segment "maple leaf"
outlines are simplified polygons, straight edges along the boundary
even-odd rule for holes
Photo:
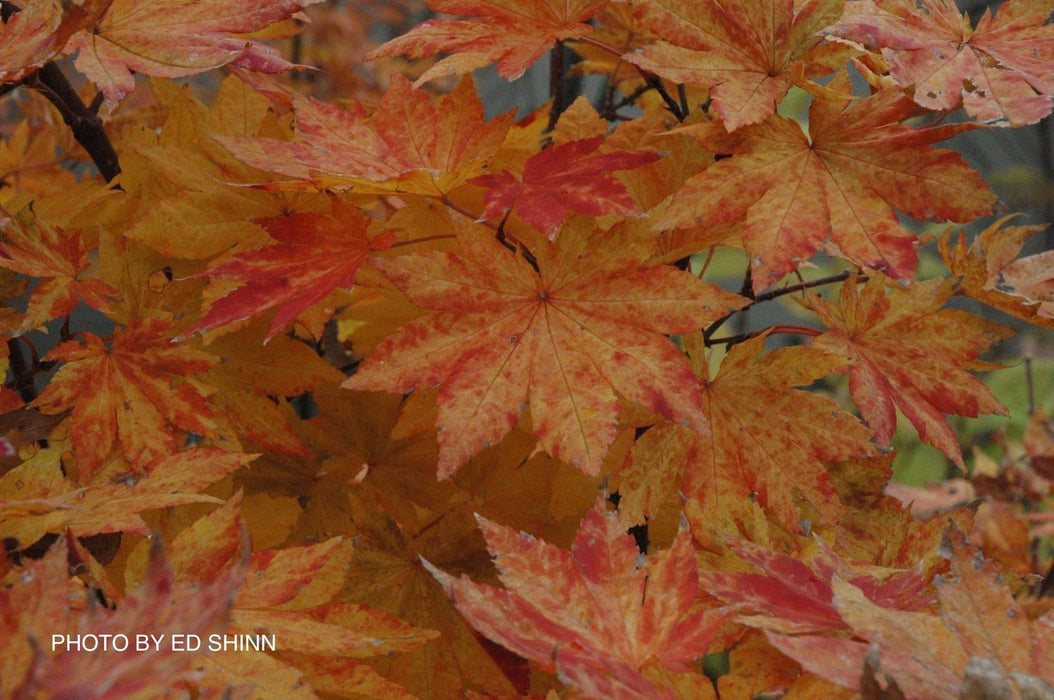
[[[428,0],[432,11],[473,17],[466,20],[432,19],[421,23],[405,34],[389,41],[365,55],[366,61],[388,56],[406,55],[411,58],[420,58],[442,53],[451,53],[424,72],[416,81],[418,85],[445,75],[468,73],[496,62],[498,74],[510,81],[518,78],[557,41],[584,36],[593,30],[586,22],[604,7],[608,0],[540,0],[528,3],[510,0]]]
[[[989,7],[974,28],[967,13],[960,13],[953,0],[853,0],[847,3],[844,18],[827,31],[878,48],[891,66],[890,73],[895,83],[912,89],[916,103],[932,110],[951,110],[963,105],[967,113],[984,123],[1000,126],[1016,126],[1036,123],[1050,113],[1054,90],[1054,28],[1048,22],[1051,7],[1047,3],[1011,0],[1001,5],[994,15]]]
[[[143,579],[118,602],[116,611],[97,604],[86,605],[81,592],[79,609],[71,606],[66,539],[60,539],[40,561],[31,563],[19,583],[0,592],[0,656],[5,672],[0,684],[4,697],[88,697],[142,699],[168,697],[169,692],[185,691],[186,683],[197,676],[198,655],[164,644],[140,651],[132,640],[123,651],[87,651],[51,643],[55,634],[76,639],[118,635],[147,634],[170,641],[172,635],[197,635],[202,638],[224,629],[229,609],[242,575],[241,567],[233,567],[209,582],[198,584],[177,581],[164,556],[160,539],[156,540]]]
[[[298,422],[284,397],[293,397],[340,382],[345,376],[330,365],[305,343],[282,335],[274,337],[264,343],[267,324],[260,320],[239,332],[221,336],[209,343],[208,350],[220,356],[221,362],[202,378],[217,391],[208,398],[216,413],[217,433],[223,435],[237,434],[266,449],[307,459],[311,459],[311,451],[292,427]]]
[[[215,137],[239,159],[256,168],[308,181],[310,188],[385,193],[396,192],[441,197],[466,180],[486,171],[491,158],[500,146],[514,115],[510,113],[485,122],[483,107],[471,79],[463,79],[452,93],[433,99],[426,91],[414,89],[406,78],[396,73],[370,119],[362,105],[347,110],[281,90],[268,89],[268,93],[293,105],[299,140],[289,141],[267,138]],[[277,189],[304,189],[304,183],[275,183],[268,186]]]
[[[995,222],[977,235],[967,248],[965,235],[960,234],[956,245],[951,232],[942,237],[940,244],[941,254],[952,273],[961,276],[961,292],[994,308],[1040,326],[1054,327],[1054,275],[1050,271],[1053,257],[1049,251],[1018,257],[1025,243],[1037,233],[1044,230],[1046,226],[1002,226],[1012,216],[1007,216]]]
[[[595,231],[587,221],[572,219],[561,231],[554,244],[538,248],[537,268],[499,243],[488,229],[466,224],[457,237],[464,253],[424,253],[377,260],[374,264],[416,304],[438,312],[408,323],[378,346],[359,371],[342,385],[348,388],[402,392],[439,385],[439,477],[444,478],[489,444],[495,443],[513,427],[529,401],[535,434],[547,452],[595,475],[615,433],[618,404],[615,392],[699,431],[707,430],[699,405],[699,390],[683,357],[662,334],[694,331],[747,301],[670,267],[644,265],[648,248],[613,232]]]
[[[633,522],[643,522],[643,515],[654,515],[659,494],[674,490],[718,508],[725,499],[751,498],[774,513],[787,527],[798,531],[801,519],[800,500],[804,498],[826,519],[836,519],[842,508],[823,463],[871,453],[869,430],[829,398],[798,389],[844,366],[844,358],[823,357],[821,351],[803,347],[783,348],[763,355],[764,334],[732,347],[715,377],[709,379],[700,335],[685,337],[702,392],[702,408],[710,426],[711,437],[705,438],[672,424],[655,426],[642,436],[634,448],[632,466],[621,473],[621,488]]]
[[[832,581],[838,611],[857,636],[877,646],[879,682],[894,681],[907,697],[928,698],[963,697],[974,684],[973,692],[984,696],[1041,697],[1054,692],[1054,665],[1049,646],[1054,639],[1054,611],[1031,621],[1002,580],[993,562],[983,559],[979,550],[966,542],[958,528],[951,528],[947,536],[953,577],[936,579],[940,616],[883,608],[871,602],[856,586],[837,578]],[[776,647],[802,664],[803,668],[845,687],[857,688],[868,645],[857,641],[812,636],[788,637],[770,634],[769,638]]]
[[[326,681],[336,684],[334,690],[347,691],[350,683],[358,683],[354,690],[370,697],[376,688],[391,691],[394,686],[352,659],[390,654],[416,648],[435,638],[437,633],[420,629],[379,610],[332,600],[344,586],[350,547],[338,536],[320,543],[254,552],[244,564],[245,580],[231,603],[228,633],[273,635],[280,657],[274,659],[261,651],[210,649],[198,660],[205,677],[196,681],[199,688],[216,689],[243,686],[285,697],[313,697],[302,689]],[[208,582],[234,566],[242,568],[245,529],[240,491],[223,505],[179,533],[171,542],[169,558],[178,580]],[[300,662],[320,672],[320,679],[307,678],[299,669]],[[327,668],[325,657],[340,657],[345,668]],[[358,673],[348,672],[354,666]]]
[[[803,673],[801,667],[795,662],[777,651],[768,641],[762,633],[746,633],[728,653],[728,672],[719,677],[716,684],[719,698],[762,698],[775,696],[809,698],[823,698],[827,700],[850,700],[857,696],[852,692],[807,673]]]
[[[899,224],[893,206],[914,217],[962,221],[988,214],[996,198],[978,174],[970,169],[956,152],[925,147],[952,134],[945,128],[913,129],[900,123],[915,107],[909,98],[889,90],[855,102],[813,99],[807,136],[796,122],[777,116],[727,135],[704,136],[704,146],[716,153],[733,153],[689,179],[676,194],[656,228],[711,226],[742,220],[742,235],[751,258],[753,286],[756,292],[779,280],[828,241],[831,251],[860,265],[878,268],[897,278],[911,277],[917,261],[914,237]]]
[[[808,69],[813,75],[833,71],[834,65],[822,71],[816,63],[831,46],[823,44],[819,32],[836,21],[841,14],[845,0],[815,0],[803,3],[790,0],[768,0],[745,3],[701,3],[682,0],[662,0],[643,3],[639,11],[643,25],[665,40],[645,46],[640,52],[624,54],[624,60],[676,82],[697,84],[709,87],[714,109],[730,131],[762,120],[771,115],[791,85],[803,81]]]
[[[93,22],[96,15],[108,4],[108,0],[83,0],[79,2],[65,2],[61,0],[36,0],[28,3],[18,3],[22,7],[8,18],[0,32],[0,83],[13,83],[23,78],[60,53],[71,35],[85,24]]]
[[[18,333],[38,328],[48,321],[69,314],[81,300],[97,309],[104,310],[109,306],[108,297],[116,295],[116,291],[104,281],[81,275],[92,265],[88,257],[92,251],[81,231],[66,232],[35,217],[27,208],[12,217],[4,208],[0,206],[0,227],[6,240],[0,242],[0,266],[39,280],[32,292]]]
[[[277,242],[254,251],[237,251],[213,263],[199,276],[236,282],[240,285],[213,302],[201,320],[189,329],[188,333],[208,331],[279,307],[265,338],[270,339],[279,333],[304,310],[323,299],[335,289],[351,286],[361,265],[370,251],[387,247],[392,241],[391,236],[384,235],[371,241],[365,232],[370,220],[358,209],[334,198],[332,202],[332,215],[296,212],[285,217],[265,219],[258,221]]]
[[[145,6],[137,0],[111,0],[102,16],[93,26],[74,35],[65,46],[66,53],[78,52],[75,66],[99,87],[110,108],[135,89],[133,71],[160,77],[173,78],[194,75],[231,63],[250,70],[273,73],[298,67],[285,60],[271,47],[237,35],[254,32],[289,17],[305,7],[321,0],[241,0],[233,3],[226,0],[157,0]]]
[[[582,140],[572,141],[547,148],[528,159],[523,167],[522,182],[506,171],[499,175],[486,175],[472,179],[469,183],[488,188],[484,196],[485,207],[480,218],[490,219],[514,209],[526,221],[552,239],[571,212],[600,216],[608,213],[628,216],[636,212],[636,204],[622,183],[608,173],[612,171],[632,169],[657,160],[657,154],[645,151],[617,151],[600,154],[594,154],[604,141],[603,135]]]
[[[884,570],[849,562],[820,540],[812,561],[807,563],[797,558],[770,550],[746,540],[729,542],[730,548],[743,560],[761,569],[763,574],[702,569],[700,573],[701,586],[726,603],[745,607],[764,614],[740,615],[736,620],[755,627],[792,634],[841,629],[846,626],[833,601],[832,579],[837,576],[864,590],[869,600],[881,606],[905,610],[918,610],[927,607],[933,600],[927,589],[929,582],[922,572],[921,564],[910,570]]]
[[[964,469],[959,442],[943,414],[952,414],[975,417],[983,413],[1007,414],[999,400],[967,369],[987,367],[976,359],[990,344],[1014,334],[1011,329],[961,310],[941,308],[954,291],[954,281],[940,279],[915,283],[909,287],[892,287],[884,276],[876,273],[861,289],[854,278],[844,283],[837,304],[811,296],[809,304],[829,330],[813,340],[812,346],[850,359],[849,382],[852,397],[880,445],[889,445],[896,428],[895,408],[899,408],[926,442],[939,449]]]
[[[137,480],[125,479],[113,484],[109,478],[81,485],[67,478],[63,473],[60,451],[49,449],[39,451],[31,458],[0,477],[0,533],[15,540],[23,547],[31,545],[48,532],[57,533],[67,529],[77,537],[106,533],[123,532],[148,536],[153,533],[139,514],[143,511],[197,502],[220,502],[217,498],[200,493],[208,486],[247,464],[254,456],[211,448],[199,448],[161,457],[145,466],[146,475]]]
[[[558,671],[588,697],[641,697],[630,692],[643,693],[648,697],[672,697],[669,691],[654,687],[640,673],[647,665],[678,671],[707,652],[718,631],[731,616],[732,610],[709,608],[699,599],[696,563],[689,530],[682,529],[669,549],[644,559],[618,514],[607,512],[602,497],[584,517],[569,551],[476,516],[491,555],[495,558],[504,590],[473,582],[466,576],[457,579],[423,562],[448,591],[460,611],[480,633],[523,656],[546,666],[555,665]],[[622,690],[610,696],[596,692]]]
[[[108,349],[101,337],[85,332],[81,340],[64,342],[50,352],[46,358],[65,362],[34,404],[44,414],[55,414],[71,409],[71,436],[80,476],[85,481],[100,466],[117,439],[134,469],[141,471],[152,459],[176,452],[185,440],[185,430],[204,435],[212,433],[214,426],[205,399],[206,390],[190,378],[191,374],[206,371],[216,363],[215,358],[185,345],[173,345],[167,337],[173,322],[161,319],[147,319],[115,332],[111,345]]]
[[[122,142],[120,182],[130,211],[122,215],[122,234],[170,258],[209,259],[230,251],[234,246],[262,245],[269,237],[251,220],[280,216],[295,207],[288,195],[223,183],[260,181],[261,175],[234,158],[213,138],[218,134],[245,136],[275,128],[267,118],[269,101],[233,75],[224,80],[212,108],[208,110],[186,90],[167,92],[155,82],[151,88],[167,106],[167,117],[158,133],[149,129],[132,134]],[[299,196],[294,204],[308,211],[315,210],[309,197]]]
[[[301,432],[320,461],[309,463],[266,455],[236,476],[249,492],[262,490],[305,504],[290,539],[315,541],[340,534],[356,543],[340,600],[370,605],[422,628],[438,630],[442,635],[427,645],[398,656],[378,657],[369,662],[390,680],[402,684],[422,700],[440,700],[461,695],[467,685],[496,697],[510,697],[515,685],[502,673],[509,670],[497,648],[475,633],[458,614],[435,579],[419,564],[422,556],[445,570],[493,573],[473,512],[497,519],[562,544],[569,543],[583,513],[594,504],[598,480],[535,450],[534,437],[515,429],[500,442],[473,459],[449,479],[437,482],[434,431],[434,403],[423,417],[411,409],[422,395],[401,396],[342,390],[335,386],[312,393],[320,413],[301,425]],[[517,666],[527,663],[505,651]]]

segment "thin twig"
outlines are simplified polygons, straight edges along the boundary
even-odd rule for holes
[[[793,325],[777,325],[768,328],[750,332],[748,333],[714,339],[707,339],[704,341],[707,346],[726,344],[737,344],[745,341],[767,332],[771,335],[778,334],[804,335],[814,337],[821,335],[823,331],[805,326]]]
[[[1024,361],[1026,380],[1026,385],[1028,405],[1028,414],[1030,417],[1034,415],[1036,410],[1034,385],[1032,367],[1032,361],[1031,357],[1026,357]]]
[[[442,234],[440,235],[427,236],[404,241],[397,241],[391,244],[389,248],[399,247],[440,240],[453,239],[457,237],[452,234]]]
[[[656,90],[678,121],[683,121],[686,116],[677,100],[672,97],[663,84],[661,78],[654,73],[638,66],[634,66],[646,84]],[[607,44],[587,36],[576,37],[576,40],[593,46],[617,56],[622,56],[622,52]]]
[[[788,294],[790,294],[812,288],[845,280],[857,274],[856,272],[847,270],[837,274],[818,279],[784,287],[757,295],[754,298],[755,302],[760,302],[767,301]],[[866,276],[861,280],[866,281]]]

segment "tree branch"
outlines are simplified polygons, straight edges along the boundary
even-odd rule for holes
[[[28,403],[34,400],[37,396],[32,368],[27,363],[23,354],[21,344],[17,338],[9,338],[7,342],[9,357],[9,365],[13,378],[13,387],[20,396],[24,402]]]
[[[790,294],[812,288],[845,280],[858,274],[856,271],[847,270],[837,274],[818,279],[784,287],[757,295],[754,298],[755,303],[771,300],[783,295]],[[861,277],[861,281],[866,281],[867,277]]]
[[[117,155],[103,127],[102,122],[96,113],[101,102],[102,94],[99,94],[90,106],[84,104],[59,67],[53,62],[49,62],[25,80],[23,84],[40,92],[56,107],[71,130],[74,137],[89,154],[102,176],[108,181],[112,180],[121,172]]]
[[[550,65],[549,88],[551,102],[548,123],[544,133],[550,134],[555,128],[560,116],[566,108],[564,101],[565,51],[563,41],[557,41],[550,51]]]

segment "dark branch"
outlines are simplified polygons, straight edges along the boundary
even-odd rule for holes
[[[57,108],[76,139],[88,153],[104,178],[109,181],[121,173],[117,155],[103,128],[102,123],[96,112],[101,101],[97,98],[90,107],[86,106],[55,62],[49,62],[42,67],[32,76],[26,80],[26,85],[40,92]]]
[[[550,51],[550,65],[549,88],[551,103],[546,133],[551,133],[555,128],[560,116],[566,108],[564,101],[565,55],[564,41],[557,41]]]
[[[841,273],[818,279],[784,287],[760,294],[753,297],[756,303],[770,300],[785,295],[824,285],[843,281],[857,274],[855,271],[844,271]],[[865,277],[861,280],[866,281]]]

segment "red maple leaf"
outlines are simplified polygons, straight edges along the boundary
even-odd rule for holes
[[[917,429],[922,440],[936,447],[964,469],[959,441],[943,414],[954,414],[975,417],[984,413],[1006,414],[1006,409],[983,383],[966,370],[985,367],[977,358],[991,343],[1014,334],[1011,329],[961,310],[941,308],[955,290],[952,280],[932,280],[907,287],[895,287],[883,276],[877,273],[861,289],[853,279],[843,285],[837,304],[810,296],[810,305],[829,330],[815,339],[812,346],[853,361],[848,370],[851,395],[880,445],[889,445],[896,428],[895,407],[899,408]]]
[[[485,208],[481,217],[491,219],[513,209],[526,221],[551,238],[572,211],[597,216],[608,214],[630,215],[636,211],[636,204],[622,183],[607,172],[630,169],[655,161],[659,156],[647,151],[621,151],[592,155],[604,141],[603,135],[588,139],[574,141],[544,149],[526,161],[521,182],[507,171],[499,175],[486,175],[472,179],[470,183],[489,188],[484,196]]]
[[[920,610],[933,601],[927,591],[929,580],[923,575],[921,566],[906,571],[882,572],[885,576],[881,580],[869,566],[855,566],[821,541],[815,557],[808,563],[791,556],[772,551],[746,540],[729,544],[738,556],[762,570],[762,574],[711,570],[700,572],[703,587],[726,603],[742,605],[764,614],[741,616],[740,621],[760,628],[794,634],[812,631],[842,629],[846,627],[833,601],[832,577],[841,577],[862,589],[873,602],[882,606],[904,610]]]
[[[89,254],[91,250],[82,231],[63,231],[57,227],[36,219],[27,208],[12,217],[0,205],[0,214],[4,219],[0,224],[6,240],[0,242],[0,266],[39,280],[31,294],[24,318],[18,330],[22,332],[40,327],[49,320],[69,314],[81,300],[98,310],[107,309],[109,298],[117,293],[108,283],[83,274],[90,266]]]
[[[485,121],[483,105],[470,78],[464,78],[455,90],[437,98],[411,86],[409,81],[397,73],[374,111],[360,104],[346,110],[240,74],[261,92],[294,108],[298,138],[294,140],[214,136],[240,160],[258,169],[308,181],[267,184],[268,189],[306,189],[411,194],[441,197],[471,177],[484,173],[503,140],[513,117],[512,113]]]
[[[79,0],[75,2],[60,0],[34,0],[30,2],[18,2],[19,9],[4,23],[0,32],[0,83],[10,83],[22,79],[61,52],[70,36],[84,25],[94,22],[98,14],[104,11],[110,0]]]
[[[117,331],[109,348],[99,336],[84,332],[82,339],[61,343],[46,358],[66,362],[35,402],[41,413],[56,414],[72,409],[70,432],[81,479],[85,480],[103,463],[117,439],[135,468],[141,469],[153,459],[176,452],[186,438],[186,430],[202,435],[212,434],[214,425],[204,395],[207,389],[190,379],[190,375],[207,370],[217,362],[215,358],[189,346],[171,344],[169,333],[173,322],[160,319],[148,319]]]
[[[359,210],[334,198],[332,215],[297,212],[286,217],[266,219],[258,221],[277,242],[254,251],[236,252],[213,264],[200,276],[237,282],[239,286],[213,302],[202,320],[189,329],[190,333],[210,330],[278,308],[267,335],[268,339],[278,334],[300,313],[338,288],[351,286],[362,263],[371,250],[387,247],[393,239],[386,235],[371,241],[365,234],[369,219]]]
[[[639,53],[626,53],[625,60],[674,81],[699,84],[709,87],[714,109],[730,131],[762,120],[771,115],[792,84],[805,82],[807,72],[813,75],[831,72],[832,67],[823,67],[824,52],[831,54],[832,45],[824,45],[818,32],[836,20],[841,14],[843,0],[821,0],[803,3],[790,0],[768,0],[764,2],[686,2],[667,0],[642,4],[643,24],[665,40],[645,46]]]

